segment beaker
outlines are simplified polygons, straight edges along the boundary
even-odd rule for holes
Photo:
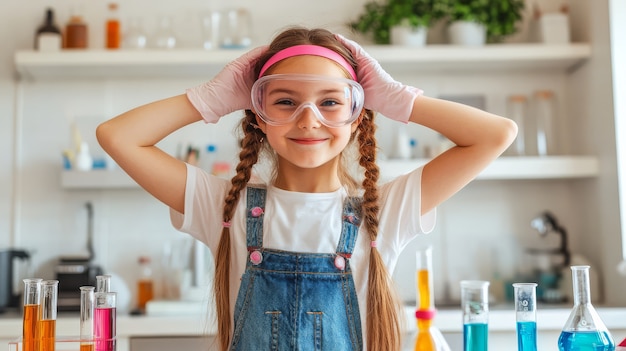
[[[203,14],[202,14],[200,18],[202,27],[202,47],[206,50],[210,50],[218,48],[219,44],[220,28],[220,22],[221,16],[219,12],[215,11],[209,11]]]
[[[567,321],[563,328],[558,341],[558,346],[560,351],[614,351],[615,345],[611,335],[594,308],[591,303],[589,279],[589,270],[590,266],[585,265],[579,266],[571,266],[572,274],[574,305]]]
[[[41,285],[42,279],[37,278],[33,279],[23,279],[24,284],[23,307],[23,351],[36,351],[36,341],[37,331],[40,309],[40,303]]]
[[[417,285],[416,310],[417,333],[415,338],[414,351],[451,351],[443,336],[437,327],[433,325],[432,321],[436,314],[434,302],[433,275],[432,262],[432,246],[419,248],[416,252],[416,281]]]
[[[37,341],[39,344],[38,351],[54,351],[56,342],[55,338],[56,334],[57,305],[58,287],[59,280],[45,280],[41,282],[41,302],[38,325],[37,326]]]
[[[236,8],[225,11],[224,18],[222,22],[222,30],[220,34],[222,35],[222,40],[221,47],[227,49],[241,49],[249,47],[251,44],[251,17],[249,11],[244,8]]]
[[[513,283],[516,318],[516,325],[518,345],[518,351],[537,351],[536,309],[536,283]]]
[[[172,49],[176,48],[177,40],[175,33],[172,26],[172,21],[171,17],[167,16],[162,16],[158,19],[157,28],[153,37],[153,44],[155,48],[162,49]]]
[[[145,49],[148,43],[148,36],[143,27],[142,20],[140,17],[133,17],[129,19],[128,25],[128,29],[123,36],[123,47],[127,49]]]
[[[116,292],[95,292],[95,298],[94,321],[94,335],[96,348],[94,349],[97,351],[116,351],[116,345],[115,341],[116,335]]]
[[[81,351],[86,350],[93,350],[94,344],[94,318],[95,298],[94,287],[90,286],[83,286],[79,288],[81,292],[80,299],[80,347]]]
[[[488,292],[489,282],[477,280],[465,280],[460,282],[461,288],[461,306],[463,317],[463,329],[464,351],[488,351],[488,317],[489,313]]]

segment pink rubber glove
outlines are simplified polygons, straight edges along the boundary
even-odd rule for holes
[[[208,123],[216,123],[220,117],[235,111],[252,108],[251,99],[251,88],[257,77],[254,77],[254,66],[261,55],[267,50],[267,45],[253,49],[227,64],[214,78],[207,82],[195,87],[186,90],[186,94],[191,103],[201,114],[204,120]]]
[[[351,51],[357,63],[357,75],[359,82],[364,90],[365,96],[364,107],[371,110],[378,112],[391,119],[405,123],[407,123],[411,114],[415,98],[423,93],[423,90],[405,85],[395,80],[382,68],[380,64],[367,53],[359,44],[336,33],[336,38],[347,48]]]

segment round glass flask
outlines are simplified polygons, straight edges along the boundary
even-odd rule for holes
[[[591,303],[589,279],[589,266],[571,266],[572,274],[574,305],[567,321],[563,328],[558,341],[558,346],[560,351],[612,351],[616,348],[611,335]]]

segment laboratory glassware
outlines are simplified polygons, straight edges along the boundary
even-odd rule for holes
[[[573,290],[574,305],[567,321],[563,328],[558,340],[558,346],[560,351],[612,351],[616,348],[611,335],[591,303],[590,291],[589,274],[590,265],[581,265],[579,266],[571,266]]]
[[[40,308],[41,285],[42,279],[35,278],[33,279],[23,279],[24,284],[23,307],[23,333],[22,337],[23,345],[23,351],[36,351],[36,339]]]
[[[534,116],[535,118],[537,150],[539,156],[553,155],[558,154],[557,126],[556,119],[556,103],[554,93],[548,89],[534,92]]]
[[[37,343],[39,343],[38,351],[54,351],[56,342],[56,326],[57,312],[58,280],[45,280],[41,282],[41,302],[38,325],[37,328]]]
[[[528,102],[525,95],[510,95],[507,100],[507,116],[517,124],[518,130],[517,136],[513,143],[509,148],[507,154],[515,156],[522,156],[526,155],[526,125],[528,124],[527,117]]]
[[[463,329],[464,351],[488,351],[488,318],[489,314],[488,293],[489,282],[477,280],[465,280],[460,282],[461,288],[461,304],[463,319]]]
[[[417,322],[417,333],[414,346],[414,351],[451,351],[443,336],[437,327],[433,325],[432,321],[436,314],[434,302],[433,272],[432,263],[432,246],[427,246],[416,251],[416,271],[417,293],[416,313],[415,314]]]
[[[536,283],[513,283],[516,318],[516,325],[518,345],[518,351],[537,351],[537,339],[536,316]]]
[[[80,302],[80,351],[94,351],[94,320],[95,296],[94,287],[90,286],[80,286],[81,293]]]
[[[100,275],[96,276],[96,287],[95,291],[96,293],[101,292],[110,292],[111,290],[110,285],[111,287],[111,276],[109,275]]]
[[[94,332],[96,351],[116,351],[116,292],[95,292],[95,304],[94,317],[95,323]]]
[[[150,256],[140,256],[139,259],[140,276],[137,283],[137,289],[138,309],[143,312],[145,312],[147,302],[153,299],[154,295],[154,288],[152,272],[151,261]]]

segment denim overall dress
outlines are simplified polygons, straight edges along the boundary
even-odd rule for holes
[[[234,312],[235,324],[231,350],[296,350],[300,351],[319,350],[362,350],[363,346],[359,309],[349,259],[353,251],[358,233],[359,224],[360,200],[346,201],[343,207],[342,233],[335,253],[301,253],[263,248],[263,223],[266,189],[248,187],[247,192],[247,243],[249,255],[239,290]]]

